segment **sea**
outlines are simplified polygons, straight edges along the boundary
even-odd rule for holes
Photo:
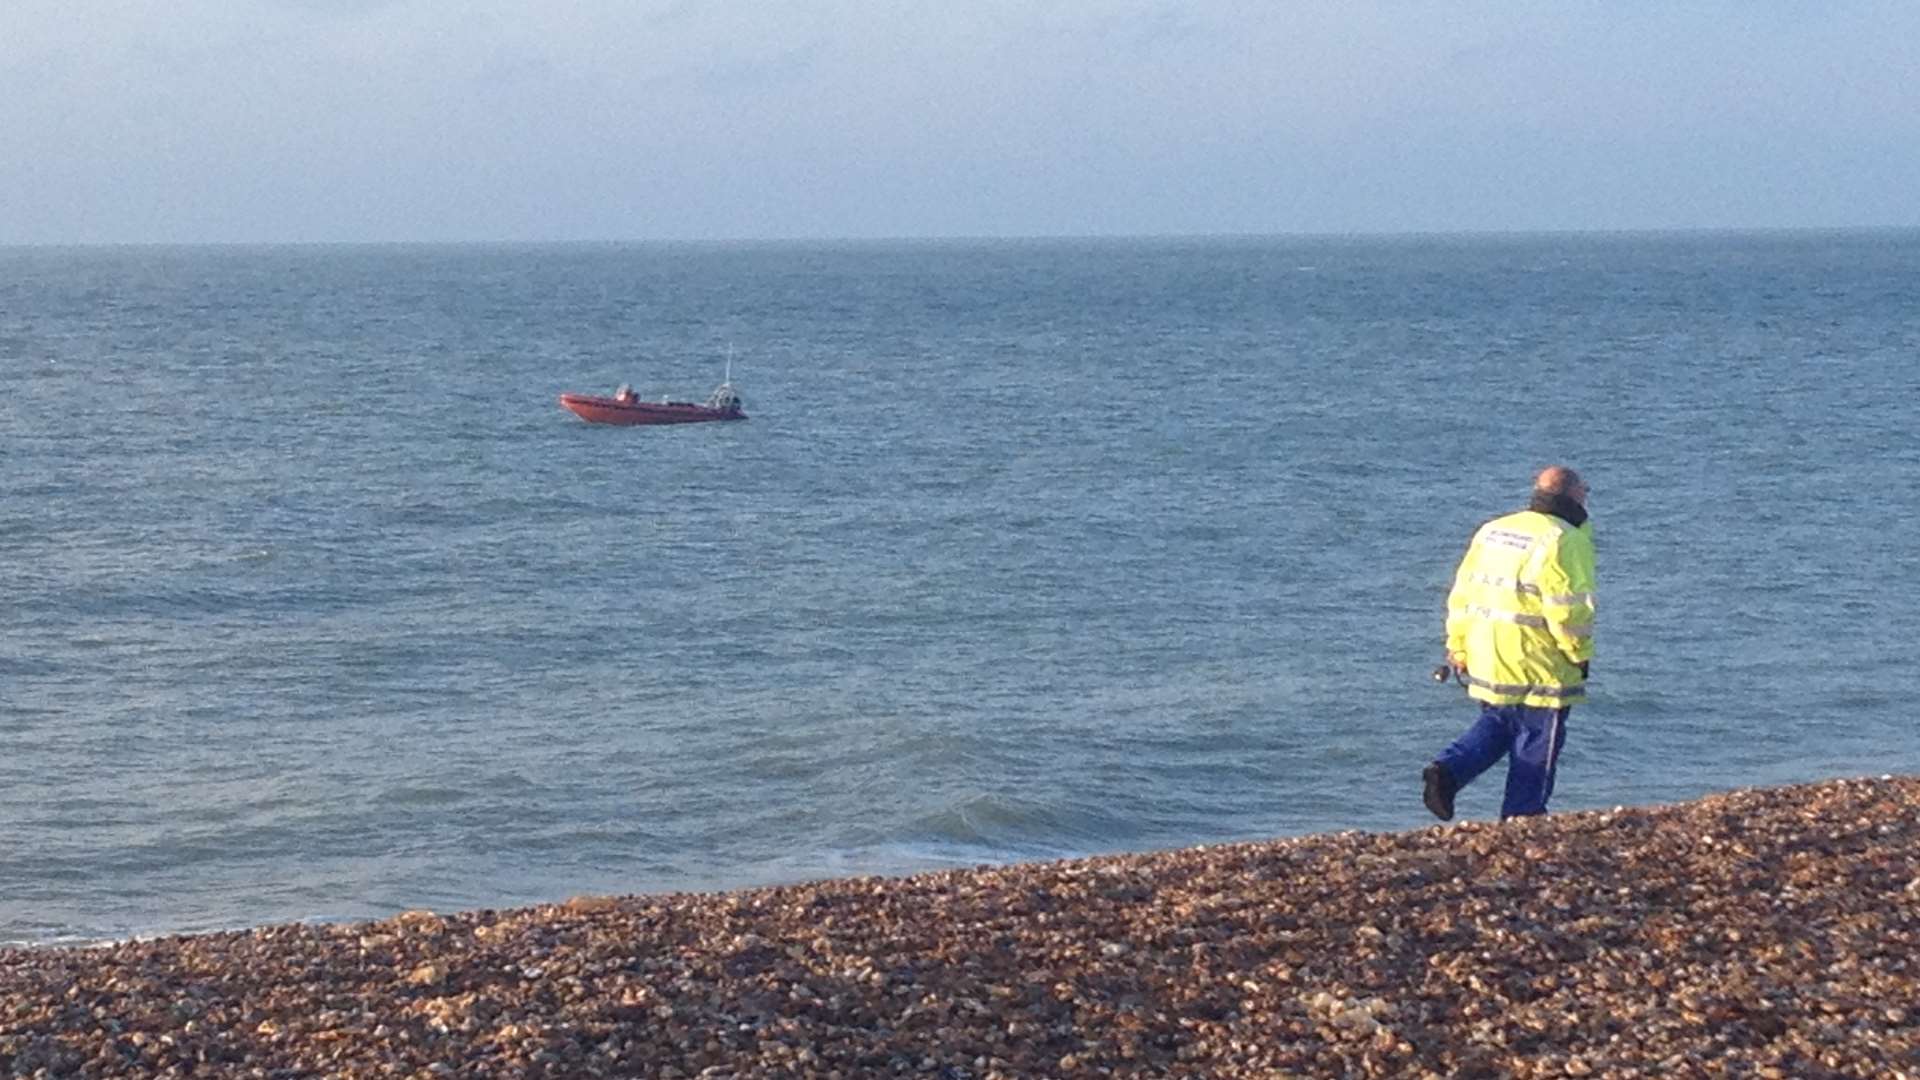
[[[1434,683],[1450,576],[1476,524],[1523,505],[1535,470],[1566,462],[1588,478],[1600,570],[1593,696],[1570,715],[1555,811],[1673,802],[1732,788],[1920,771],[1920,231],[1840,231],[547,245],[0,248],[0,943],[38,945],[533,904],[579,895],[704,891],[1343,831],[1425,829],[1419,771],[1474,715],[1459,688]],[[591,426],[558,407],[564,390],[699,400],[730,376],[750,420],[660,428]],[[1499,768],[1460,796],[1463,819],[1498,816]]]

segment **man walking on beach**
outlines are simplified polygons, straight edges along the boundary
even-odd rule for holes
[[[1476,533],[1458,570],[1448,599],[1446,631],[1448,662],[1481,708],[1477,721],[1423,771],[1425,806],[1442,821],[1453,818],[1455,794],[1505,755],[1510,757],[1501,818],[1545,814],[1571,706],[1582,700],[1593,649],[1595,562],[1585,483],[1573,469],[1555,464],[1536,476],[1528,509],[1487,521]]]

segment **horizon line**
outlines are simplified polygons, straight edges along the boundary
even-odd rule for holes
[[[1920,224],[1878,225],[1749,225],[1559,228],[1522,228],[1221,232],[888,235],[796,236],[637,237],[589,239],[567,238],[130,240],[0,241],[0,251],[196,248],[370,248],[481,247],[501,248],[668,247],[731,247],[881,244],[1092,243],[1294,240],[1388,240],[1466,238],[1630,237],[1740,235],[1818,235],[1917,232]]]

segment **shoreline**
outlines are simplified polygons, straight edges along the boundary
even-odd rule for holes
[[[1605,1076],[1920,1077],[1920,777],[1883,777],[1734,791],[1683,803],[1381,833],[1347,832],[1144,853],[701,893],[595,897],[514,910],[405,914],[373,923],[288,925],[87,945],[0,949],[0,1075],[43,1075],[650,1076]]]

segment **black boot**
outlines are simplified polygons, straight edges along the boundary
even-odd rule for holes
[[[1446,768],[1436,762],[1426,767],[1422,774],[1424,785],[1423,800],[1426,807],[1441,821],[1451,820],[1454,813],[1454,798],[1458,790]]]

